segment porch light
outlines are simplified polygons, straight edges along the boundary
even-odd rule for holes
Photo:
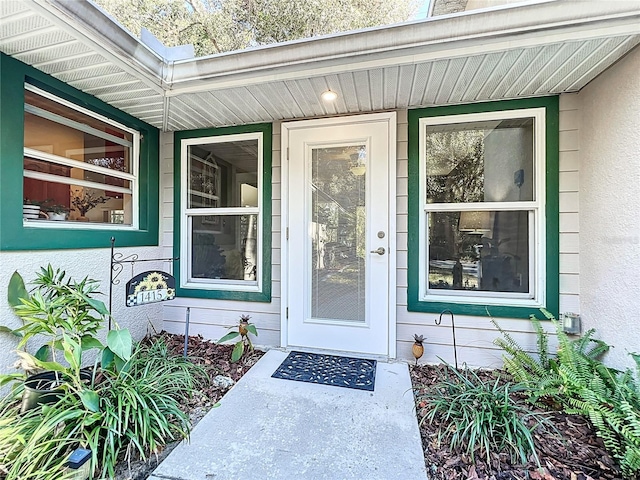
[[[331,90],[327,90],[321,94],[321,97],[323,101],[328,103],[336,100],[338,96],[337,93]]]

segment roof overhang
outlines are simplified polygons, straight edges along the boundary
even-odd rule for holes
[[[176,130],[392,109],[538,96],[577,91],[640,43],[640,4],[635,1],[554,1],[443,16],[392,26],[381,27],[173,62],[166,60],[124,30],[114,20],[90,2],[67,0],[5,1],[0,3],[0,50],[42,70],[133,115],[166,130]],[[330,88],[340,95],[332,105],[320,101],[321,92]]]

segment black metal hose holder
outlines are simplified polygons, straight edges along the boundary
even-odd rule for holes
[[[441,312],[439,318],[434,320],[436,325],[441,325],[442,319],[443,314],[449,314],[451,317],[451,321],[453,341],[454,358],[455,368],[458,369],[457,350],[456,341],[455,324],[454,313],[450,310],[446,309]]]

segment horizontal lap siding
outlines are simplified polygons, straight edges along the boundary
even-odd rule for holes
[[[237,323],[240,314],[249,314],[258,331],[258,338],[253,342],[257,345],[274,346],[280,345],[280,299],[281,295],[280,240],[281,223],[280,218],[280,143],[279,124],[274,124],[272,163],[272,209],[273,213],[272,228],[272,303],[232,301],[228,300],[201,299],[182,297],[163,304],[163,325],[165,330],[172,333],[184,333],[186,310],[190,306],[190,335],[201,335],[206,339],[216,340],[228,332],[228,327]],[[162,228],[161,239],[165,255],[173,256],[173,196],[174,192],[173,185],[174,166],[173,153],[173,133],[162,133],[161,148]]]
[[[190,332],[214,339],[220,338],[242,313],[250,314],[258,327],[259,335],[257,345],[280,345],[281,252],[280,247],[281,219],[280,215],[281,201],[280,124],[274,124],[273,151],[273,231],[272,238],[273,272],[273,298],[270,304],[263,303],[181,298],[165,303],[163,309],[164,329],[177,333],[183,332],[186,307],[191,307]],[[414,333],[426,336],[424,362],[453,361],[452,339],[449,318],[443,319],[443,326],[435,326],[436,313],[407,312],[407,208],[408,134],[407,111],[398,111],[396,224],[397,228],[396,274],[397,312],[397,358],[410,360]],[[575,95],[562,95],[560,103],[560,312],[579,312],[579,222],[578,213],[579,163],[578,138],[579,110]],[[459,363],[465,362],[472,366],[495,367],[501,365],[501,351],[492,342],[500,335],[487,317],[456,316],[456,328]],[[166,255],[172,255],[173,216],[173,134],[162,134],[162,239]],[[535,335],[528,320],[502,318],[497,321],[528,351],[535,351]]]
[[[407,312],[407,182],[408,178],[407,111],[398,113],[397,205],[397,353],[399,358],[411,360],[411,348],[414,333],[426,337],[425,353],[421,362],[435,363],[441,360],[453,363],[454,357],[450,316],[443,317],[441,326],[435,325],[436,313]],[[579,312],[579,212],[578,208],[579,170],[579,110],[576,94],[560,96],[560,189],[559,193],[560,229],[560,312]],[[488,317],[455,316],[458,363],[466,362],[469,366],[498,367],[502,364],[502,352],[494,343],[495,339],[501,336]],[[497,323],[505,330],[525,349],[532,352],[536,350],[536,337],[530,321],[523,319],[497,318]],[[555,338],[551,337],[551,348],[555,343]],[[545,323],[547,330],[550,324]]]
[[[580,114],[578,94],[566,94],[560,96],[560,135],[559,172],[560,180],[559,201],[560,257],[559,261],[560,281],[560,313],[569,312],[580,313],[579,223],[579,134]]]

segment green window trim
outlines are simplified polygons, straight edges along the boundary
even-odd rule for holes
[[[260,292],[248,291],[224,290],[222,285],[220,289],[181,287],[181,260],[177,261],[174,268],[177,296],[184,297],[259,302],[271,303],[272,216],[272,123],[240,126],[202,129],[174,132],[174,256],[179,257],[184,236],[181,230],[181,187],[182,183],[181,174],[181,148],[182,140],[204,137],[222,136],[246,133],[262,133],[263,143],[262,212],[262,251],[261,282],[262,288]]]
[[[511,100],[410,110],[408,114],[408,268],[407,311],[428,313],[440,312],[446,309],[461,315],[528,318],[532,315],[540,316],[538,307],[516,306],[454,302],[431,301],[420,299],[419,286],[419,255],[420,249],[419,218],[421,214],[422,205],[419,197],[420,185],[420,118],[536,108],[545,108],[546,181],[545,204],[546,236],[546,283],[545,308],[557,317],[559,312],[559,96],[538,98]]]
[[[158,129],[13,58],[0,53],[0,180],[3,186],[0,190],[0,250],[7,251],[71,249],[94,248],[109,248],[111,237],[115,237],[118,247],[141,246],[157,246],[159,242],[159,133]],[[102,225],[98,228],[59,228],[55,227],[43,228],[24,226],[22,214],[23,193],[24,110],[24,87],[25,82],[138,131],[141,135],[139,159],[139,229],[109,228]],[[6,188],[12,184],[16,188]]]

